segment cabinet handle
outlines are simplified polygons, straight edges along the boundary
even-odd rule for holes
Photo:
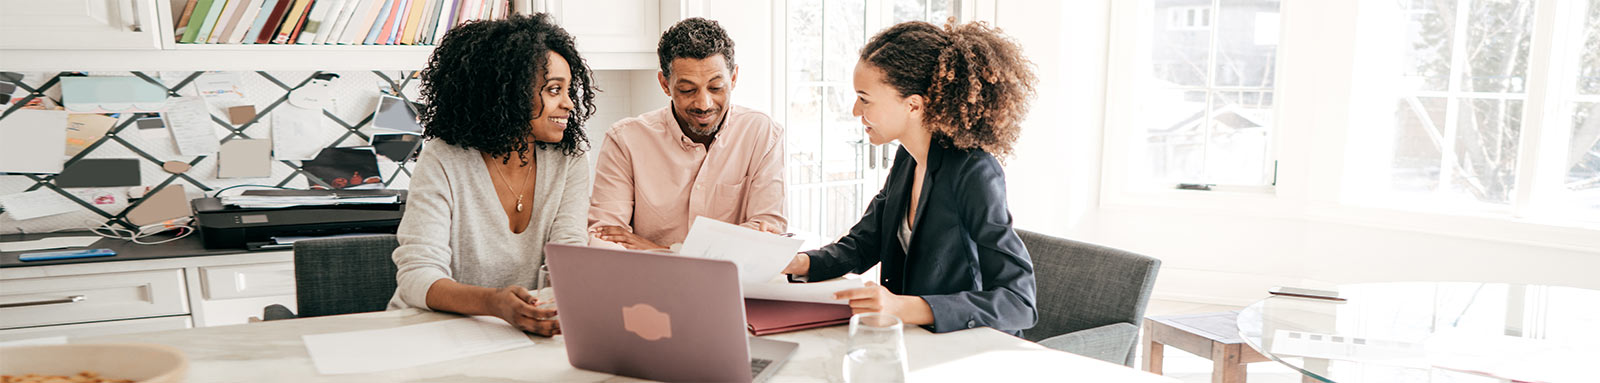
[[[129,0],[133,23],[129,26],[132,32],[142,32],[141,17],[139,10],[139,4],[141,0]]]
[[[32,306],[58,304],[65,304],[79,302],[86,299],[86,295],[74,295],[59,299],[12,303],[0,304],[0,308],[10,308]]]

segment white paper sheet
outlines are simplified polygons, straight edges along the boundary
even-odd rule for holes
[[[328,134],[333,130],[321,128],[322,117],[319,110],[300,108],[289,105],[280,105],[271,115],[272,134],[275,158],[282,160],[313,160],[321,150],[329,144],[332,138]]]
[[[60,173],[65,159],[66,133],[68,113],[64,111],[20,109],[0,120],[0,172],[29,173]]]
[[[302,337],[311,358],[319,373],[329,374],[367,373],[418,366],[534,345],[525,333],[514,328],[504,321],[493,317],[475,317],[447,320],[393,328],[337,333],[306,335]]]
[[[6,242],[0,243],[0,251],[10,252],[42,250],[68,248],[77,247],[86,247],[98,241],[102,237],[94,236],[67,236],[63,237],[54,237],[28,241]]]
[[[739,278],[742,283],[764,283],[780,273],[794,257],[803,241],[799,239],[761,232],[701,216],[696,218],[688,234],[679,251],[679,255],[732,261],[738,266]]]
[[[210,110],[202,97],[174,97],[169,99],[165,109],[162,114],[166,124],[170,130],[180,153],[185,156],[208,155],[216,153],[219,148],[219,140],[216,134],[214,123],[211,118]]]
[[[246,98],[242,89],[242,79],[239,72],[208,72],[197,77],[193,84],[203,97],[215,102],[219,102],[224,105],[232,105],[243,103]]]
[[[866,281],[857,276],[852,275],[827,281],[808,283],[791,283],[782,277],[765,282],[757,283],[742,283],[744,296],[748,298],[833,304],[847,304],[848,300],[839,300],[833,299],[833,294],[839,291],[864,287]]]
[[[51,190],[41,189],[34,191],[0,196],[0,206],[5,207],[5,213],[17,220],[24,220],[72,212],[76,210],[79,205]]]

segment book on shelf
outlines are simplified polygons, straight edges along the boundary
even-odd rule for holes
[[[318,0],[312,4],[305,18],[305,22],[298,28],[299,32],[290,39],[289,43],[296,44],[310,44],[324,27],[324,22],[331,7],[338,6],[338,0]]]
[[[189,22],[187,24],[186,29],[180,42],[187,43],[192,43],[197,35],[201,25],[204,23],[205,16],[208,12],[214,0],[198,0],[195,8],[191,14]]]
[[[407,45],[413,45],[415,42],[415,35],[417,27],[421,24],[423,17],[423,12],[426,5],[426,0],[413,0],[410,9],[410,14],[406,19],[404,26],[400,30],[400,36],[394,40],[396,44]]]
[[[202,36],[197,36],[196,40],[201,43],[212,44],[216,43],[220,36],[226,29],[228,20],[237,9],[242,9],[242,4],[247,0],[228,0],[222,7],[217,17],[209,34]]]
[[[352,14],[349,21],[345,24],[344,29],[340,34],[338,39],[329,42],[344,45],[353,44],[358,38],[364,38],[367,28],[375,18],[379,8],[381,7],[381,0],[360,0]]]
[[[285,18],[288,9],[296,0],[279,0],[270,14],[269,14],[263,27],[255,38],[255,43],[260,44],[265,44],[270,43],[278,28]]]
[[[278,3],[284,0],[264,0],[262,5],[257,12],[253,22],[243,36],[234,40],[247,44],[255,44],[256,36],[260,36],[260,31],[265,27],[272,12],[276,8]]]
[[[264,0],[249,0],[239,17],[237,23],[229,28],[230,29],[221,40],[220,43],[229,44],[238,44],[253,26],[258,14],[266,1]]]
[[[392,14],[392,10],[397,7],[400,0],[384,0],[383,6],[373,23],[369,25],[369,29],[367,33],[360,43],[366,45],[370,45],[377,39],[379,35],[384,29],[385,23]]]
[[[391,45],[397,29],[403,25],[405,18],[409,14],[408,10],[411,0],[396,0],[396,5],[392,10],[389,19],[385,21],[383,28],[374,44],[379,45]]]
[[[324,21],[327,27],[325,32],[319,31],[316,39],[312,41],[312,44],[329,44],[334,42],[338,37],[349,17],[353,12],[354,7],[360,3],[356,0],[342,0],[337,9],[330,10],[330,18]]]
[[[176,24],[174,31],[175,40],[178,42],[183,42],[183,37],[187,30],[187,26],[197,4],[199,0],[188,0],[180,16],[176,18],[175,22]]]
[[[232,36],[235,30],[239,28],[240,20],[245,14],[247,9],[253,4],[259,7],[259,0],[232,0],[223,13],[226,20],[223,27],[214,31],[207,43],[229,43],[228,38]]]
[[[452,25],[450,16],[453,14],[456,1],[452,0],[441,0],[437,18],[434,22],[434,27],[430,29],[425,44],[433,45],[437,43]]]
[[[212,3],[205,16],[202,23],[193,40],[194,43],[206,43],[210,35],[214,28],[223,8],[225,8],[228,0],[217,0]]]
[[[304,21],[309,7],[314,0],[296,0],[294,5],[287,14],[276,35],[271,41],[273,44],[282,44],[290,42],[290,40]]]
[[[320,18],[318,12],[314,12],[312,16],[318,20],[312,21],[316,26],[314,33],[306,36],[296,42],[299,44],[320,44],[327,39],[327,35],[331,34],[339,16],[342,12],[349,0],[333,0],[327,4],[327,9],[320,12]]]

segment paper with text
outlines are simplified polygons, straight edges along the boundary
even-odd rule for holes
[[[761,283],[769,280],[780,273],[794,257],[803,242],[802,240],[758,231],[701,216],[696,218],[684,242],[679,250],[679,254],[685,256],[733,261],[738,267],[739,279],[742,283]]]
[[[848,276],[826,281],[807,283],[789,283],[784,276],[760,283],[742,283],[744,297],[748,298],[833,304],[848,304],[847,300],[833,299],[834,292],[865,287],[865,280],[855,275]]]
[[[525,333],[512,327],[504,321],[493,317],[474,317],[446,320],[392,328],[301,336],[310,356],[319,373],[326,375],[335,374],[366,373],[405,368],[458,359],[534,345]]]
[[[210,110],[202,97],[174,97],[169,99],[165,109],[162,113],[165,123],[169,128],[177,146],[179,153],[186,156],[209,155],[217,152],[220,144],[215,129]]]
[[[322,115],[320,110],[308,109],[281,104],[271,115],[273,150],[278,160],[312,160],[336,137],[329,137],[333,130],[321,128]]]

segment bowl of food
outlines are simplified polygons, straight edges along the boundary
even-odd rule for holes
[[[0,347],[0,383],[40,382],[103,383],[123,382],[130,383],[178,383],[184,381],[188,367],[188,360],[181,351],[168,346],[152,344],[66,344],[62,345],[44,345]]]

